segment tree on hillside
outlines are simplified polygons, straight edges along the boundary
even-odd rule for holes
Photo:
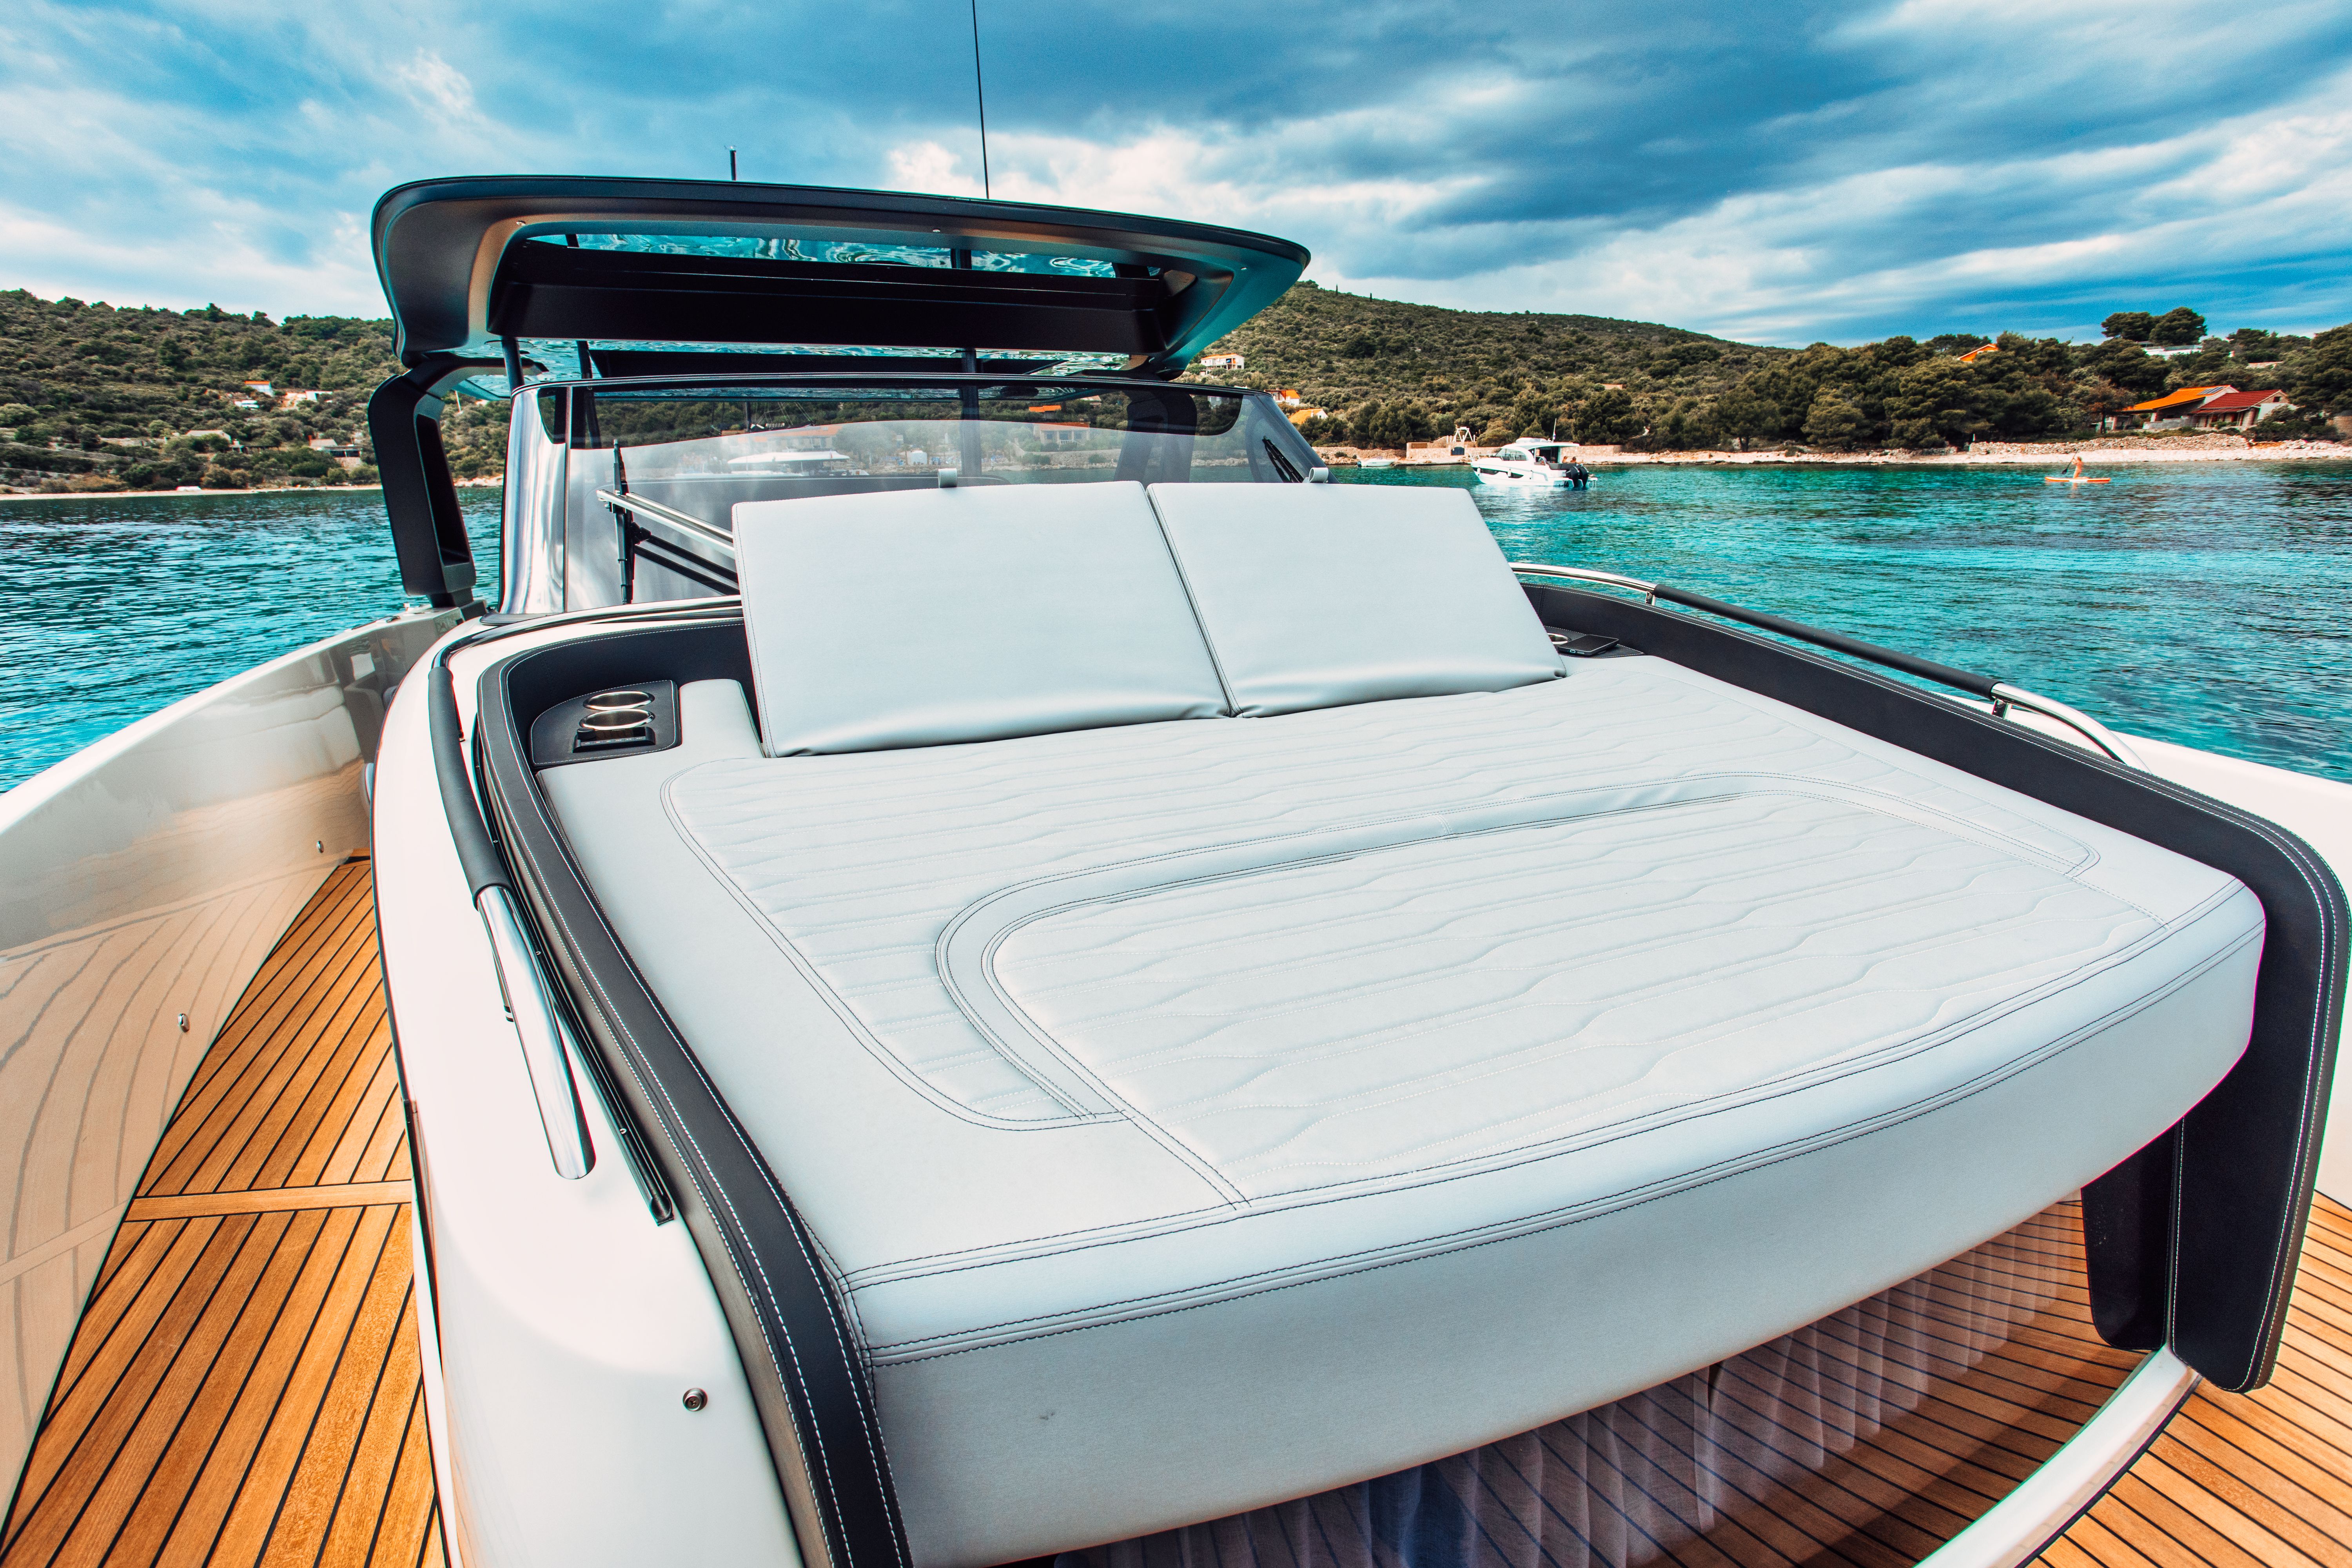
[[[2078,356],[2080,368],[2115,385],[2137,394],[2137,398],[2152,397],[2163,390],[2167,376],[2165,361],[2147,354],[2132,341],[2116,341],[2102,344]]]
[[[2150,340],[2155,330],[2156,319],[2151,313],[2144,311],[2119,311],[2111,314],[2102,321],[2103,335],[2107,339],[2143,343]]]
[[[1839,386],[1824,386],[1817,395],[1809,408],[1801,434],[1809,444],[1832,450],[1849,451],[1871,443],[1872,423],[1862,408]]]
[[[1622,388],[1603,387],[1590,394],[1578,405],[1573,420],[1575,438],[1580,442],[1600,444],[1622,443],[1636,436],[1643,428],[1632,397]]]
[[[2317,412],[2330,416],[2352,412],[2352,324],[2320,331],[2312,339],[2311,347],[2296,356],[2286,392],[2295,405],[2305,412]]]
[[[2164,346],[2185,346],[2200,342],[2205,335],[2206,322],[2200,314],[2186,307],[2178,307],[2155,319],[2148,340]]]
[[[2241,327],[2231,333],[2227,339],[2233,357],[2242,362],[2274,361],[2282,357],[2285,350],[2285,341],[2277,334],[2259,328]]]
[[[1897,379],[1895,390],[1885,402],[1890,423],[1890,440],[1902,447],[1919,449],[1943,446],[1964,447],[1983,426],[1972,409],[1970,369],[1949,357],[1939,357],[1906,369]]]

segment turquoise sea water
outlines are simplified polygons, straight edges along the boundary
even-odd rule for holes
[[[2112,485],[2046,486],[2041,470],[1929,468],[1673,468],[1602,469],[1586,492],[1476,487],[1465,470],[1334,472],[1343,481],[1467,485],[1511,559],[1611,570],[1797,618],[1985,674],[2074,704],[2116,729],[2301,771],[2352,780],[2352,462],[2111,466]]]
[[[2112,468],[2115,484],[2081,489],[2042,485],[2038,471],[1878,468],[1605,469],[1585,493],[1469,488],[1509,554],[1518,559],[1601,567],[1693,589],[1993,674],[2079,706],[2119,729],[2349,780],[2352,776],[2352,465],[2221,464]],[[379,495],[287,493],[0,502],[0,784],[9,785],[143,714],[273,656],[397,608],[403,604]],[[470,491],[467,508],[478,555],[494,574],[497,493]],[[1342,473],[1341,482],[1465,484],[1463,471]]]
[[[0,500],[0,788],[8,786],[154,710],[278,655],[402,608],[403,599],[380,492],[282,492],[149,498]],[[476,553],[494,595],[499,502],[497,490],[461,490]]]

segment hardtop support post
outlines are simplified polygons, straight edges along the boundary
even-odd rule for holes
[[[498,368],[497,363],[445,356],[431,356],[414,369],[383,383],[370,398],[367,416],[404,592],[422,596],[436,608],[458,608],[469,616],[479,613],[480,602],[473,592],[478,575],[438,426],[446,395],[457,382],[478,369]]]

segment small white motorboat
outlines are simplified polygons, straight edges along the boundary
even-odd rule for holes
[[[1559,444],[1523,442],[1507,445],[1490,457],[1477,458],[1472,466],[1480,482],[1487,484],[1564,489],[1571,483]]]

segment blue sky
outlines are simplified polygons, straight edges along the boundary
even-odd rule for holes
[[[1772,343],[2003,329],[2091,337],[2108,310],[2193,305],[2215,326],[2306,330],[2352,320],[2352,8],[2336,0],[2269,0],[2244,6],[2005,0],[1753,1],[1738,5],[1327,4],[1165,6],[1097,0],[980,0],[995,194],[1234,223],[1306,242],[1327,285],[1437,304],[1630,315]],[[367,211],[383,188],[425,174],[530,171],[722,177],[730,142],[748,178],[978,193],[967,0],[740,5],[715,0],[428,0],[296,7],[251,0],[142,5],[12,0],[0,26],[0,286],[129,303],[382,314],[364,240]]]

